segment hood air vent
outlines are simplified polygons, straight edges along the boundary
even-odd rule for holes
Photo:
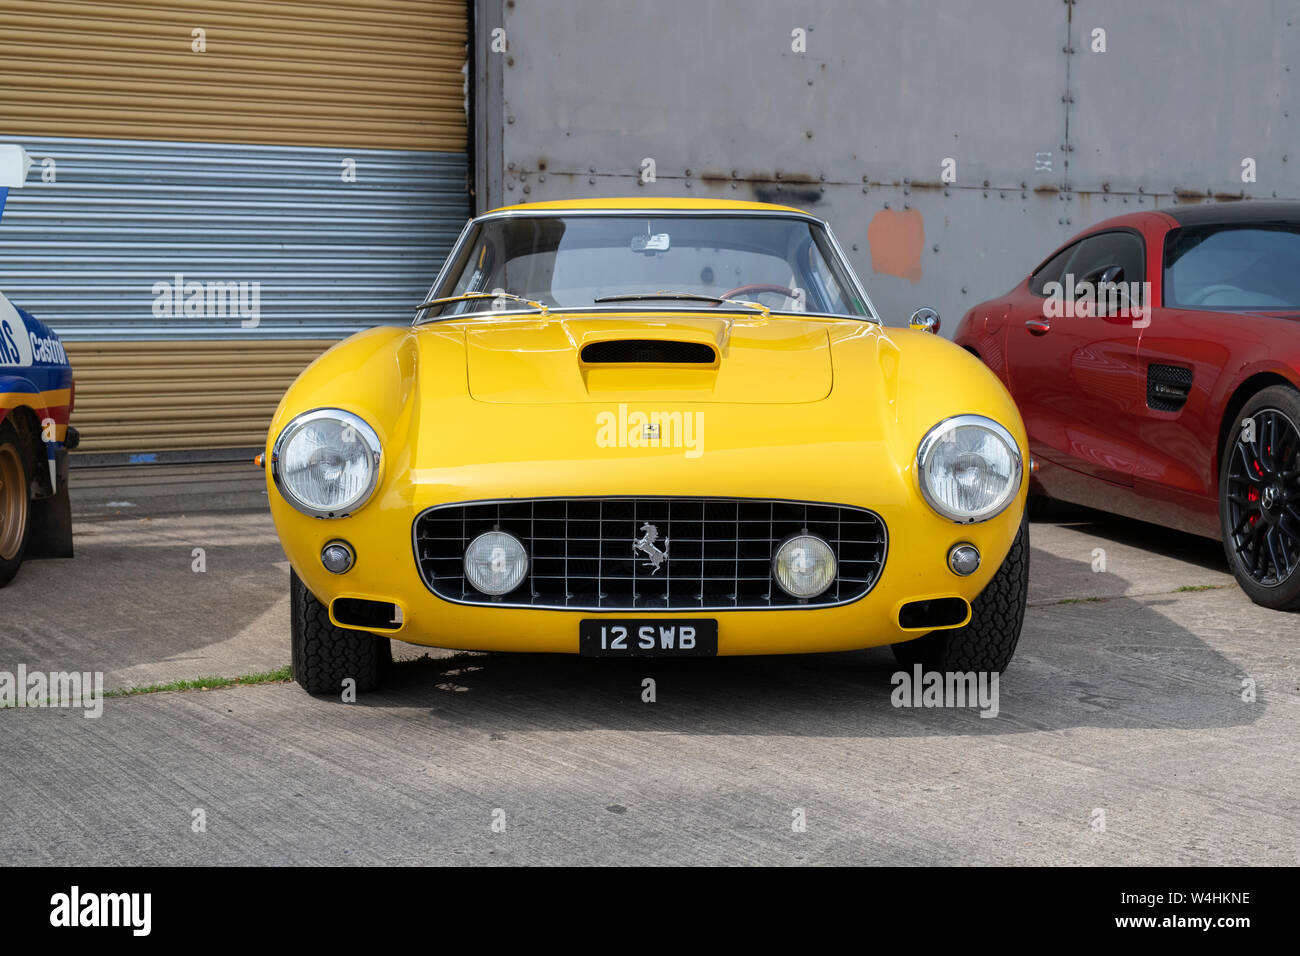
[[[588,364],[644,364],[667,363],[703,365],[713,365],[718,357],[713,347],[703,343],[657,340],[627,339],[596,342],[584,346],[581,352],[581,360]]]

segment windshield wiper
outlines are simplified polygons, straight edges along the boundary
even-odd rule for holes
[[[494,299],[503,298],[513,300],[535,308],[543,315],[549,314],[549,309],[544,303],[526,298],[509,292],[474,292],[453,296],[437,298],[426,301],[416,308],[416,312],[419,313],[437,306],[450,303],[480,299]],[[417,323],[422,320],[416,318]]]
[[[608,295],[595,298],[593,302],[597,304],[626,301],[683,300],[704,301],[720,305],[724,303],[744,306],[759,311],[765,315],[770,315],[770,308],[756,301],[741,299],[731,299],[723,297],[692,293],[665,291],[661,290],[653,293],[631,293]]]

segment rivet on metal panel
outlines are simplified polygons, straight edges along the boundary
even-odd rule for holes
[[[595,176],[590,176],[588,180],[589,184],[595,184],[596,180]]]
[[[531,188],[529,185],[525,184],[522,191],[526,194],[528,194],[531,192]]]
[[[691,174],[691,169],[687,168],[684,170],[684,174],[686,177],[690,177],[692,173]]]
[[[933,252],[938,253],[939,251],[939,245],[935,243],[932,247]]]
[[[507,117],[507,123],[509,124],[513,124],[515,123],[515,119],[513,115]]]
[[[812,130],[807,130],[805,133],[806,138],[811,139],[813,138],[814,134]]]
[[[903,190],[904,195],[910,195],[910,188],[905,187]]]
[[[775,178],[779,181],[782,177],[782,171],[778,169],[778,170],[775,171]]]
[[[862,177],[862,181],[864,184],[869,182],[869,176],[864,174]]]
[[[865,194],[869,192],[869,187],[864,185],[862,188],[862,192]]]
[[[909,203],[904,202],[903,206],[904,210],[908,210],[911,208]]]
[[[886,201],[883,205],[884,210],[885,209],[889,209],[890,207],[890,203]]]

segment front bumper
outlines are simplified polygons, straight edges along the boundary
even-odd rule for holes
[[[829,607],[767,608],[757,610],[603,611],[485,606],[454,603],[434,595],[420,575],[410,543],[415,517],[434,505],[524,496],[517,468],[478,468],[460,487],[448,482],[448,475],[407,473],[388,476],[374,498],[355,514],[341,519],[317,520],[294,510],[269,486],[271,509],[285,550],[294,569],[314,595],[333,610],[336,601],[346,598],[389,603],[400,609],[399,623],[363,629],[414,644],[466,650],[578,654],[580,619],[718,620],[719,656],[842,651],[902,642],[935,630],[936,626],[902,627],[898,617],[905,604],[949,598],[972,602],[997,571],[1019,530],[1026,488],[1006,511],[981,525],[957,525],[935,514],[911,487],[908,471],[875,482],[870,494],[831,479],[811,495],[807,486],[755,468],[728,472],[716,482],[693,480],[689,495],[815,500],[872,509],[884,519],[890,542],[885,568],[868,594],[851,603]],[[593,464],[578,483],[571,473],[542,472],[529,482],[526,497],[561,497],[624,486]],[[356,565],[340,576],[324,570],[319,555],[326,542],[346,540],[356,553]],[[968,577],[957,576],[946,566],[949,549],[962,542],[974,544],[983,556],[980,568]],[[684,488],[671,479],[643,480],[635,494],[688,496]],[[969,616],[948,626],[962,626]]]

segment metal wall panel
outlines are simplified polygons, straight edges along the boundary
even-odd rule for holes
[[[1300,172],[1300,6],[1292,0],[1205,0],[1176,4],[1136,4],[1122,0],[1091,0],[1073,5],[1071,83],[1077,91],[1070,106],[1071,161],[1069,182],[1073,190],[1174,195],[1186,201],[1213,196],[1295,197]],[[1242,161],[1245,157],[1256,161],[1256,183],[1242,182]],[[1093,52],[1094,30],[1104,29],[1105,53]]]
[[[476,20],[505,28],[509,50],[495,55],[483,37],[476,37],[477,112],[504,130],[499,144],[483,139],[477,155],[479,206],[587,196],[708,196],[781,202],[807,209],[832,223],[889,324],[901,324],[918,304],[939,308],[948,334],[969,306],[1005,292],[1060,242],[1092,223],[1128,211],[1224,195],[1300,198],[1300,148],[1295,76],[1300,75],[1300,12],[1282,0],[1195,0],[1165,6],[1108,0],[1001,0],[956,5],[949,0],[824,0],[818,4],[755,2],[609,5],[596,0],[570,2],[561,15],[541,4],[478,0]],[[1240,158],[1259,159],[1259,183],[1240,183]],[[1092,52],[1092,29],[1107,28],[1107,53]],[[641,162],[654,158],[656,182],[641,182]],[[943,182],[941,163],[955,159],[955,182]],[[806,52],[791,50],[795,29],[805,30]]]
[[[438,150],[462,153],[466,148],[465,76],[468,9],[466,0],[315,0],[311,2],[263,2],[259,0],[136,0],[132,2],[73,2],[69,0],[0,0],[0,129],[7,134]]]
[[[336,337],[381,323],[408,320],[466,218],[465,156],[455,153],[15,137],[39,163],[52,158],[55,182],[41,182],[42,168],[34,168],[24,189],[11,191],[0,231],[0,286],[10,298],[52,325],[66,339]],[[255,282],[260,302],[257,325],[238,315],[155,316],[158,283],[174,284],[178,273],[186,283],[245,283],[250,306]],[[342,182],[343,160],[355,161],[356,182]]]

